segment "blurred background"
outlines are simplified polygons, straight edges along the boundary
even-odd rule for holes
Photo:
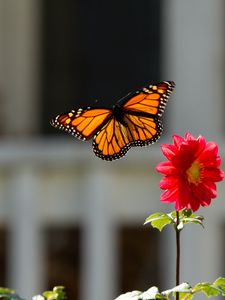
[[[203,134],[207,139],[218,141],[221,157],[225,159],[224,141],[225,81],[225,6],[224,1],[198,0],[138,0],[109,1],[95,0],[0,0],[0,214],[0,285],[15,288],[22,297],[29,297],[55,285],[66,285],[69,299],[112,299],[121,293],[133,290],[144,290],[155,284],[164,290],[175,285],[175,240],[173,231],[170,227],[161,234],[142,225],[146,217],[155,211],[172,211],[174,206],[163,206],[160,202],[159,176],[153,168],[163,159],[160,149],[160,143],[170,143],[172,133],[183,134],[188,131],[195,135]],[[96,158],[91,149],[91,143],[84,143],[58,131],[49,125],[49,120],[57,114],[74,108],[93,104],[110,105],[130,91],[160,80],[175,80],[176,88],[169,101],[164,117],[164,134],[157,144],[147,148],[131,149],[125,158],[114,162],[106,162]],[[193,226],[184,230],[182,238],[181,267],[181,280],[194,284],[199,281],[212,281],[219,276],[225,276],[225,207],[224,202],[225,186],[223,182],[218,185],[218,198],[207,209],[199,211],[206,217],[205,229]]]

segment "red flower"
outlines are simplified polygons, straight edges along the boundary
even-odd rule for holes
[[[215,182],[223,180],[224,176],[223,170],[219,169],[221,162],[220,156],[218,156],[218,145],[214,142],[206,142],[204,137],[200,135],[197,139],[187,132],[185,138],[175,135],[173,137],[174,145],[162,145],[162,151],[168,161],[159,163],[156,170],[166,176],[160,181],[160,188],[165,190],[161,197],[161,201],[165,203],[170,203],[175,202],[175,207],[177,211],[184,209],[191,209],[194,211],[198,210],[200,206],[207,206],[211,203],[211,199],[216,198],[217,195]]]

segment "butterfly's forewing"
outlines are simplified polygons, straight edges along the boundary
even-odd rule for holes
[[[59,115],[51,121],[51,125],[55,127],[63,130],[69,133],[80,139],[84,140],[88,140],[92,138],[96,133],[103,125],[112,115],[112,110],[103,108],[89,108],[83,109],[73,110],[67,113]]]
[[[175,85],[173,81],[165,81],[154,85],[150,85],[143,88],[132,94],[123,100],[122,108],[125,112],[134,113],[140,113],[149,114],[155,116],[160,117],[164,111],[166,105],[169,97],[172,92]]]

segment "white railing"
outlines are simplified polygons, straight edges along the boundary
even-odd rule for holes
[[[163,206],[159,200],[159,181],[161,177],[154,170],[155,165],[163,159],[158,144],[144,149],[131,149],[126,158],[113,162],[106,162],[96,158],[92,152],[90,145],[62,139],[53,139],[41,140],[7,141],[0,143],[0,214],[2,222],[8,223],[10,230],[8,266],[9,272],[9,284],[24,296],[30,296],[44,289],[45,278],[43,256],[44,247],[41,237],[41,228],[46,224],[52,223],[69,224],[80,224],[83,229],[84,237],[82,245],[81,270],[81,299],[87,299],[91,294],[92,300],[103,299],[113,299],[114,293],[117,287],[117,258],[116,229],[120,223],[135,223],[139,222],[141,227],[145,217],[153,212],[173,210],[173,206]],[[222,274],[221,261],[223,257],[223,251],[221,239],[221,230],[225,214],[225,207],[223,203],[224,183],[219,183],[219,196],[212,206],[201,212],[207,216],[206,230],[192,226],[184,232],[182,255],[185,259],[182,263],[182,279],[194,283],[200,280],[212,280]],[[165,261],[168,272],[163,272],[162,277],[166,288],[174,284],[172,278],[174,258],[173,247],[173,231],[160,235],[162,248],[160,250],[161,259]],[[193,274],[193,265],[196,270]],[[204,247],[204,255],[201,254]]]

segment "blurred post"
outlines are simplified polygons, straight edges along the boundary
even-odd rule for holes
[[[163,39],[164,43],[163,56],[166,78],[176,82],[176,87],[173,99],[168,107],[170,111],[170,116],[171,127],[168,131],[182,135],[187,131],[195,135],[203,134],[208,139],[217,140],[220,144],[224,139],[224,92],[225,94],[224,85],[225,78],[224,67],[224,55],[225,51],[224,36],[225,32],[224,21],[225,10],[224,1],[220,0],[216,1],[206,0],[173,0],[169,1],[165,1],[162,12],[164,21],[163,26]],[[201,228],[189,228],[184,233],[181,252],[182,265],[181,266],[181,281],[189,281],[192,285],[199,281],[212,280],[218,276],[218,265],[215,261],[212,251],[208,252],[210,240],[205,237],[201,238],[203,233]],[[218,241],[218,228],[213,222],[209,226],[214,238]],[[170,263],[167,282],[171,282],[170,278],[174,271],[172,263]],[[173,247],[171,243],[169,253]],[[206,249],[203,254],[201,249]],[[211,240],[211,246],[215,244]],[[201,241],[205,242],[204,247]]]
[[[43,244],[40,239],[40,228],[39,209],[41,206],[39,179],[37,169],[23,164],[11,173],[10,172],[9,187],[9,206],[14,207],[10,210],[9,221],[9,230],[10,228],[8,262],[9,270],[9,286],[12,287],[24,298],[30,299],[32,295],[39,293],[43,288],[43,282],[44,282],[41,257]]]
[[[84,235],[84,242],[82,252],[83,253],[82,258],[83,271],[82,278],[82,299],[86,299],[90,298],[93,300],[97,300],[101,299],[108,300],[113,299],[115,286],[116,285],[115,270],[116,263],[115,258],[115,251],[116,247],[114,238],[115,234],[112,222],[112,209],[110,209],[110,196],[114,193],[110,189],[113,185],[113,178],[107,173],[92,169],[87,177],[85,181],[85,188],[84,193],[86,196],[86,210],[85,208],[86,215],[83,221],[85,230]]]
[[[163,10],[163,39],[164,44],[163,53],[166,79],[176,81],[176,87],[173,99],[168,107],[171,113],[170,118],[171,128],[172,132],[179,134],[189,131],[193,134],[197,135],[202,134],[208,139],[216,139],[224,137],[224,98],[225,94],[224,85],[225,78],[224,67],[224,55],[225,51],[224,36],[224,22],[225,10],[224,1],[220,0],[216,1],[206,0],[172,0],[170,1],[164,1]]]
[[[39,83],[40,49],[40,1],[32,0],[1,0],[0,3],[0,103],[1,107],[0,116],[0,127],[4,134],[15,135],[29,135],[38,131],[39,108],[38,104],[39,100]]]

